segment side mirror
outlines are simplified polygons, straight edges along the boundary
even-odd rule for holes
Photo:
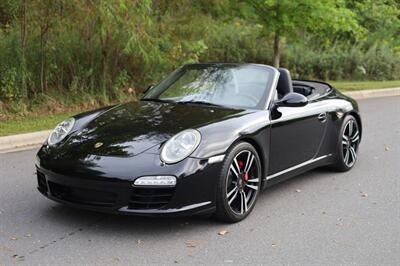
[[[298,93],[292,92],[291,92],[282,97],[283,98],[276,102],[275,101],[275,106],[280,107],[300,107],[304,106],[308,104],[308,98],[303,95]]]
[[[145,94],[146,93],[151,90],[154,86],[155,85],[149,85],[144,91],[143,93]]]

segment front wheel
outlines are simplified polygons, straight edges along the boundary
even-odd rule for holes
[[[237,222],[247,217],[254,207],[261,188],[262,175],[261,170],[261,163],[257,152],[253,146],[246,142],[239,142],[229,150],[223,164],[222,170],[219,179],[216,198],[216,211],[215,215],[218,220],[229,222]]]
[[[339,134],[339,139],[337,145],[336,163],[333,165],[333,169],[339,171],[347,171],[351,169],[355,164],[357,160],[357,154],[360,141],[360,131],[359,126],[356,119],[351,115],[347,115],[344,120]]]

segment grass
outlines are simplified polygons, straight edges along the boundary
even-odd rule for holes
[[[39,131],[43,130],[52,129],[60,122],[73,115],[77,112],[63,112],[52,115],[33,117],[27,117],[17,118],[12,120],[0,121],[0,136],[4,136]]]
[[[400,80],[395,80],[391,81],[336,81],[328,82],[334,87],[342,91],[353,91],[358,90],[379,89],[399,87],[400,87]]]
[[[79,111],[72,112],[71,110],[66,112],[62,110],[57,110],[55,114],[45,115],[28,114],[24,117],[10,117],[6,120],[0,121],[0,136],[4,136],[45,130],[54,128],[58,123],[71,116],[79,112]],[[393,81],[336,81],[328,82],[341,91],[348,91],[372,89],[390,88],[395,87],[400,87],[400,80]],[[85,110],[95,109],[96,105],[82,107],[74,109]]]

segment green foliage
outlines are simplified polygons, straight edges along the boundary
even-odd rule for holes
[[[344,0],[300,0],[296,1],[288,0],[247,0],[254,7],[254,11],[258,14],[258,20],[269,30],[274,31],[279,31],[283,36],[296,33],[299,29],[317,33],[333,33],[341,31],[345,31],[354,32],[358,30],[358,24],[355,18],[355,14],[350,9],[346,8]]]
[[[304,49],[306,43],[289,46],[284,55],[283,64],[291,69],[292,75],[297,78],[311,79],[316,78],[324,80],[391,80],[400,79],[400,56],[396,56],[388,46],[384,45],[377,45],[364,49],[361,45],[349,47],[338,46],[327,49]]]
[[[76,112],[64,112],[54,115],[49,115],[36,117],[18,118],[11,121],[0,121],[0,136],[5,136],[9,135],[26,133],[44,130],[49,130],[55,127],[59,122],[64,120],[76,114]]]
[[[282,39],[289,38],[295,40],[299,39],[298,34],[310,33],[317,34],[320,42],[324,41],[329,44],[330,35],[344,33],[351,35],[358,36],[364,31],[359,25],[355,17],[355,13],[350,9],[346,8],[344,0],[300,0],[296,1],[288,0],[246,0],[254,9],[257,21],[264,26],[265,30],[274,33],[274,66],[279,67],[282,47],[281,48]]]
[[[15,68],[9,68],[4,71],[1,77],[0,84],[0,94],[4,99],[11,100],[17,98],[18,98],[18,92],[16,88],[18,88],[17,81],[17,72]]]
[[[1,0],[0,5],[0,112],[17,112],[36,111],[37,106],[44,105],[47,110],[57,110],[58,106],[68,106],[89,102],[90,106],[135,98],[148,84],[156,83],[167,73],[183,64],[201,61],[248,62],[272,64],[275,52],[274,45],[277,31],[282,45],[280,53],[282,67],[288,67],[298,78],[340,79],[400,79],[400,3],[396,0],[298,0],[248,0],[244,1],[224,0],[154,0]]]
[[[400,86],[400,80],[392,80],[388,81],[330,81],[330,83],[333,87],[342,91],[348,91],[363,90],[376,89],[395,88],[399,88]]]
[[[208,61],[206,60],[217,61],[212,59],[216,57],[219,61],[228,62],[266,62],[270,61],[271,49],[268,43],[268,39],[264,34],[261,25],[247,24],[246,21],[236,19],[236,20],[230,23],[222,22],[224,23],[216,23],[210,27],[207,38],[209,39],[208,44],[208,48],[205,54],[201,57],[202,61]]]
[[[396,46],[400,46],[400,1],[396,0],[376,1],[378,0],[365,0],[361,1],[355,0],[347,2],[348,7],[353,10],[357,17],[359,24],[364,28],[369,30],[365,36],[364,43],[367,46],[376,43],[384,43],[386,44],[391,43]]]

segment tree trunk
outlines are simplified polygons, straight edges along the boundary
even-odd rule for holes
[[[274,39],[274,52],[273,63],[275,67],[279,68],[280,62],[280,55],[281,51],[280,42],[280,34],[279,29],[276,29]]]
[[[47,91],[47,64],[46,60],[47,55],[46,50],[47,42],[49,27],[49,18],[50,14],[49,7],[47,7],[45,15],[45,20],[43,24],[41,26],[40,44],[41,54],[41,70],[40,77],[41,87],[42,93],[46,91]]]
[[[44,28],[41,28],[40,42],[41,58],[41,65],[40,78],[41,92],[44,93],[45,89],[45,74],[46,68],[45,70],[46,61],[46,57],[45,50],[46,42],[45,40],[46,36],[46,32]]]
[[[26,51],[27,33],[26,26],[27,28],[26,8],[26,4],[27,6],[26,0],[23,0],[22,4],[21,15],[21,94],[25,99],[28,95],[27,91],[26,74]]]
[[[108,71],[107,64],[107,51],[105,47],[103,47],[102,50],[102,68],[103,72],[102,77],[103,75],[102,80],[103,78],[102,86],[103,94],[106,91],[107,87],[107,75]]]
[[[108,53],[106,45],[107,43],[107,32],[105,37],[100,34],[101,51],[102,57],[101,56],[102,68],[102,76],[101,87],[103,94],[105,94],[107,87],[107,80],[108,68],[107,61]]]

